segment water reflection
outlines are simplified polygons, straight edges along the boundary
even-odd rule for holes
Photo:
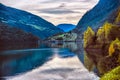
[[[0,65],[1,63],[0,68],[0,76],[5,76],[16,75],[14,74],[19,73],[27,71],[42,65],[44,63],[50,59],[50,56],[51,58],[53,54],[51,50],[41,50],[43,51],[39,50],[26,51],[22,50],[24,51],[20,50],[21,51],[17,50],[19,51],[15,50],[17,51],[11,51],[3,52],[5,51],[1,52],[0,59]]]
[[[103,50],[99,49],[98,50],[94,49],[89,49],[91,50],[86,50],[84,54],[84,64],[86,68],[90,71],[94,71],[96,73],[100,76],[106,73],[112,69],[118,66],[119,65],[117,61],[118,59],[118,54],[114,54],[113,56],[109,56],[105,53],[104,52]]]
[[[3,51],[3,49],[0,53],[0,77],[12,76],[15,75],[19,74],[24,73],[31,70],[41,66],[48,61],[54,58],[55,55],[56,57],[56,55],[62,58],[71,57],[75,56],[76,55],[77,55],[80,61],[84,64],[85,64],[86,68],[90,71],[95,71],[97,73],[96,67],[95,67],[97,62],[99,58],[99,57],[103,57],[101,55],[97,56],[95,53],[95,55],[87,53],[87,51],[84,55],[84,50],[82,46],[82,42],[43,42],[45,43],[41,43],[36,45],[29,46],[32,48],[28,50],[26,46],[21,46],[21,48],[17,48],[18,49],[20,50],[15,50],[16,48],[14,48],[15,46]],[[16,46],[18,46],[17,44]],[[23,49],[24,48],[26,49]]]
[[[70,51],[77,55],[80,61],[84,64],[84,53],[83,42],[81,41],[77,42],[51,42],[47,43],[49,42],[45,43],[43,44],[45,44],[49,46],[49,47],[56,48],[66,48],[70,49]]]
[[[74,53],[69,50],[71,49],[65,48],[50,48],[48,45],[42,44],[37,48],[33,49],[25,49],[15,50],[11,50],[1,51],[0,54],[0,77],[11,76],[25,72],[26,72],[35,68],[41,66],[49,60],[53,59],[55,55],[56,55],[62,58],[71,57],[75,56],[75,54]]]
[[[51,42],[47,43],[44,43],[50,47],[55,48],[67,48],[74,52],[75,51],[78,49],[78,46],[76,42]]]

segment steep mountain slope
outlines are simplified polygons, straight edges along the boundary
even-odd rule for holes
[[[13,41],[11,40],[16,41],[23,41],[23,42],[28,40],[29,41],[33,41],[31,40],[35,41],[33,40],[37,41],[39,39],[31,34],[32,33],[27,33],[17,28],[11,27],[2,23],[0,23],[0,40],[6,41],[10,41],[8,40]]]
[[[32,33],[27,33],[17,28],[8,26],[8,25],[1,23],[0,24],[0,52],[2,50],[17,49],[30,48],[34,47],[35,48],[38,44],[38,40],[41,40],[39,39],[31,34]]]
[[[45,20],[37,16],[27,12],[20,10],[14,8],[8,7],[0,3],[0,22],[2,22],[11,26],[16,27],[23,30],[27,32],[29,32],[36,36],[37,36],[41,39],[45,39],[49,37],[50,36],[57,34],[64,32],[63,31],[56,27],[52,24],[49,22],[48,22]]]
[[[77,26],[73,32],[75,32],[79,34],[78,37],[78,39],[81,38],[81,34],[83,34],[83,33],[88,27],[89,26],[93,27],[91,28],[95,30],[99,28],[98,27],[102,26],[105,21],[109,21],[112,22],[113,21],[115,16],[117,15],[114,14],[113,16],[113,11],[114,13],[120,6],[120,0],[100,0],[98,4],[92,9],[85,14],[79,22]],[[109,16],[111,16],[112,14],[112,17]]]
[[[76,26],[72,24],[60,24],[56,26],[64,31],[64,32],[68,32],[74,29]]]

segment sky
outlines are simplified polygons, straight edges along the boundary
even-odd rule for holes
[[[99,0],[0,0],[0,2],[8,6],[13,7],[15,8],[24,10],[36,15],[37,15],[50,22],[54,24],[55,25],[57,25],[63,23],[69,23],[74,24],[76,25],[81,18],[87,11],[91,9],[97,4]]]

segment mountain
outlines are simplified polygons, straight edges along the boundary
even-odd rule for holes
[[[31,13],[17,9],[9,7],[6,6],[0,3],[0,22],[4,23],[13,27],[15,27],[25,31],[26,32],[32,33],[34,35],[40,38],[41,39],[45,39],[51,36],[57,34],[62,33],[64,32],[60,29],[56,27],[51,23],[43,19],[42,18],[35,15]]]
[[[11,27],[3,23],[0,23],[0,46],[3,46],[1,47],[0,48],[0,52],[2,50],[17,49],[30,48],[34,47],[35,48],[38,44],[38,40],[41,40],[39,39],[38,38],[34,36],[30,33],[25,32],[17,28],[13,27]]]
[[[61,29],[65,32],[68,32],[72,30],[76,27],[76,25],[70,24],[60,24],[56,26]]]
[[[0,23],[0,40],[9,41],[10,40],[12,40],[16,41],[15,40],[19,41],[23,41],[30,40],[28,41],[33,40],[37,41],[38,39],[38,38],[34,36],[30,33],[27,33],[17,28],[11,27],[2,23]]]
[[[75,32],[80,35],[77,36],[80,36],[76,39],[80,39],[81,38],[81,34],[83,34],[83,33],[88,27],[88,26],[92,27],[93,30],[96,30],[101,26],[107,21],[111,22],[116,18],[114,18],[116,15],[116,9],[117,11],[120,6],[120,0],[100,0],[96,6],[85,14],[78,23],[77,26],[73,31],[74,32]],[[112,18],[111,16],[112,14]]]

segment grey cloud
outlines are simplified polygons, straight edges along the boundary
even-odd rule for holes
[[[46,8],[48,9],[44,9],[36,10],[41,12],[43,13],[54,14],[65,14],[76,13],[73,11],[68,9],[60,8]]]
[[[82,2],[91,2],[93,0],[81,0],[83,1],[79,1]]]
[[[57,7],[61,8],[66,7],[66,4],[64,3],[61,4]]]
[[[74,0],[48,0],[46,1],[41,2],[44,3],[52,3],[65,2],[75,2],[73,1],[77,2]]]
[[[65,2],[81,2],[85,3],[86,2],[88,3],[94,0],[48,0],[46,1],[41,2],[44,3],[52,3]]]
[[[82,14],[81,15],[77,16],[79,15],[75,16],[71,16],[65,18],[68,20],[73,20],[77,18],[80,18]]]
[[[51,10],[47,9],[49,10],[44,10],[40,11],[40,12],[52,14],[63,14],[74,13],[74,11],[68,10]]]
[[[43,16],[41,17],[47,18],[51,18],[51,16]]]

